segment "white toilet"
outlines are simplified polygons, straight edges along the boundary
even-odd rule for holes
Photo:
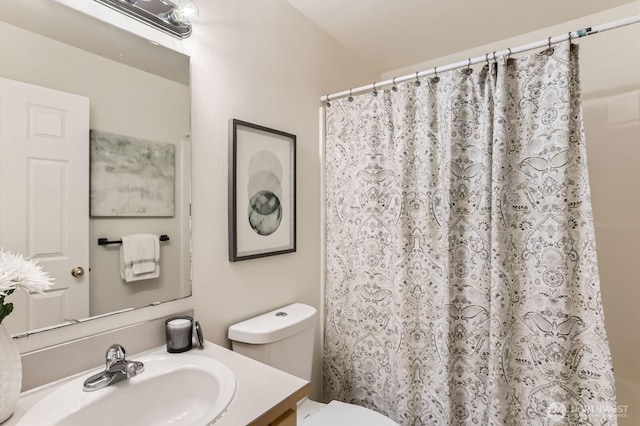
[[[309,381],[311,377],[316,315],[316,308],[300,303],[295,303],[290,305],[241,322],[231,326],[228,331],[228,336],[232,343],[233,350],[244,355]],[[330,425],[335,426],[398,426],[395,422],[381,414],[360,406],[334,401],[324,404],[305,398],[298,403],[297,416],[297,425],[312,426]]]

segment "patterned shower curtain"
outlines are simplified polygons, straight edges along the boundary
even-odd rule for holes
[[[324,397],[354,403],[382,412],[403,425],[523,425],[616,424],[615,386],[601,303],[583,129],[578,68],[578,47],[567,42],[549,51],[514,59],[501,58],[480,72],[456,71],[440,75],[438,82],[428,79],[405,83],[392,89],[333,102],[327,110],[326,167],[326,313],[324,355]]]

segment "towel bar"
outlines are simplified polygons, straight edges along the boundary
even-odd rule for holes
[[[98,245],[103,246],[103,245],[116,244],[121,244],[123,240],[117,240],[109,241],[108,238],[98,238]],[[159,240],[162,242],[169,241],[170,239],[168,235],[164,234],[159,236]]]

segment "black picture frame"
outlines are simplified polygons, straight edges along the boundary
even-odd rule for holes
[[[294,252],[296,251],[296,135],[232,118],[230,122],[229,137],[228,217],[229,261],[234,262]]]

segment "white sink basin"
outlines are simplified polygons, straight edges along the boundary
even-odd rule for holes
[[[83,392],[83,383],[92,373],[70,380],[34,405],[19,421],[18,426],[88,426],[110,425],[145,426],[176,425],[204,426],[214,422],[225,410],[235,395],[236,381],[233,372],[224,364],[209,357],[185,354],[162,354],[139,358],[131,357],[131,360],[144,362],[144,372],[132,378],[92,392]]]

